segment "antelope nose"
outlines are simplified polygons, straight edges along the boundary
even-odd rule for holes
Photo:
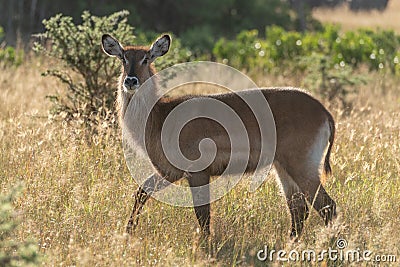
[[[127,76],[124,81],[124,84],[127,88],[136,87],[139,85],[139,80],[135,77],[133,77]]]

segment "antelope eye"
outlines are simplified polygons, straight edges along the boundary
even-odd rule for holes
[[[148,59],[146,58],[144,58],[142,64],[147,64],[148,63]]]

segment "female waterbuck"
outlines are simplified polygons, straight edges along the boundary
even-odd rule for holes
[[[156,72],[151,62],[167,53],[170,47],[171,39],[169,35],[160,36],[150,47],[123,46],[112,36],[105,34],[102,38],[102,48],[107,55],[119,58],[123,66],[119,82],[117,100],[121,125],[129,130],[129,135],[139,150],[146,151],[155,171],[138,189],[133,210],[126,229],[130,234],[137,224],[140,211],[145,203],[152,194],[163,189],[167,181],[172,183],[182,178],[187,178],[192,192],[195,213],[203,233],[207,235],[210,233],[210,204],[206,202],[196,206],[197,198],[194,197],[194,192],[202,194],[202,200],[210,198],[210,194],[204,185],[210,184],[210,176],[217,176],[222,174],[228,164],[231,145],[228,134],[218,124],[206,118],[200,118],[189,122],[182,131],[179,142],[182,153],[189,158],[195,159],[199,157],[199,142],[206,137],[214,140],[218,151],[211,164],[203,170],[191,172],[177,168],[165,156],[161,142],[161,134],[163,123],[174,108],[187,100],[207,97],[224,103],[237,113],[244,123],[250,142],[250,156],[245,159],[247,163],[246,172],[253,172],[260,157],[260,133],[250,108],[234,93],[202,96],[168,97],[161,97],[149,111],[149,103],[158,97],[157,84],[140,88]],[[325,174],[331,172],[329,158],[335,134],[335,126],[332,116],[321,103],[303,91],[291,88],[267,88],[261,90],[263,96],[268,102],[275,121],[276,133],[276,148],[273,163],[279,177],[280,185],[285,195],[291,216],[291,237],[297,237],[301,232],[309,212],[307,201],[314,207],[327,225],[336,214],[336,204],[329,196],[320,182],[322,160]],[[251,95],[253,90],[247,90],[246,94]],[[141,125],[145,125],[145,130],[139,129]],[[139,90],[147,90],[138,94]],[[202,188],[200,192],[196,188]],[[150,114],[147,118],[146,113]]]

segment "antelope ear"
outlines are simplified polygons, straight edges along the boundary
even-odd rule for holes
[[[115,38],[108,34],[104,34],[102,37],[102,48],[105,53],[110,56],[114,56],[119,58],[122,59],[123,57],[124,50],[120,43]]]
[[[149,52],[149,59],[151,62],[155,60],[158,57],[162,56],[168,52],[170,47],[171,42],[171,38],[170,35],[165,34],[165,35],[159,37],[151,46]]]

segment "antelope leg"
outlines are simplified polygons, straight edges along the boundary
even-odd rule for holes
[[[140,186],[136,192],[135,196],[135,200],[131,215],[126,228],[126,232],[129,234],[132,234],[134,229],[137,227],[141,211],[144,205],[154,192],[160,191],[166,187],[170,184],[166,178],[161,176],[157,174],[153,174],[147,178],[145,182]]]

